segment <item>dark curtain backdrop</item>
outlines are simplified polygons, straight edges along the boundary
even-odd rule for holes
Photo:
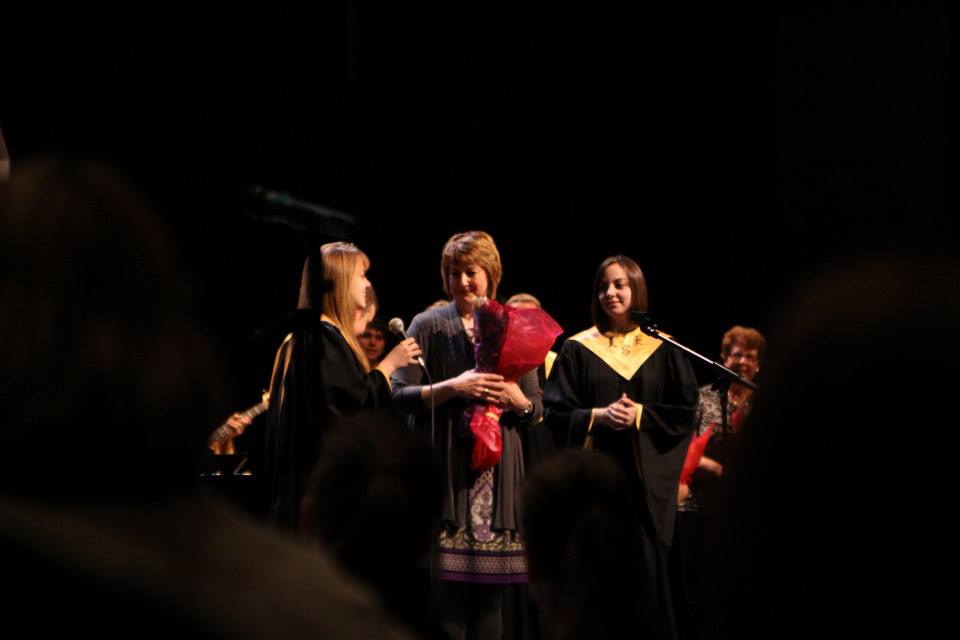
[[[704,8],[688,5],[634,9],[513,2],[327,2],[305,7],[277,2],[244,8],[162,3],[78,2],[68,8],[40,0],[5,17],[7,48],[0,117],[14,163],[48,151],[92,155],[115,164],[143,190],[172,229],[195,278],[200,318],[215,335],[234,409],[254,403],[267,380],[282,316],[294,307],[304,241],[283,227],[255,222],[244,215],[243,188],[257,183],[354,214],[360,221],[355,240],[370,256],[384,315],[406,319],[441,296],[438,253],[452,232],[482,227],[496,237],[506,266],[500,293],[533,292],[571,334],[587,326],[592,271],[604,256],[622,251],[638,260],[647,275],[653,313],[669,333],[713,356],[723,330],[736,322],[767,329],[779,306],[804,279],[864,252],[954,244],[956,234],[951,207],[949,43],[951,32],[949,3],[733,3]]]

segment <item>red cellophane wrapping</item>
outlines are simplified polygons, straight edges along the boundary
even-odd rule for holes
[[[562,333],[562,329],[546,312],[539,308],[523,309],[506,306],[494,300],[478,305],[474,312],[475,339],[474,343],[476,371],[501,374],[507,382],[514,382],[527,372],[536,368],[542,363],[557,337]],[[471,457],[471,468],[475,470],[490,468],[498,462],[502,452],[502,438],[499,422],[503,409],[494,403],[474,402],[467,407],[466,416],[475,439]]]
[[[704,454],[705,449],[713,430],[714,424],[712,424],[701,434],[694,436],[688,449],[681,473],[680,484],[684,484],[689,485],[695,471]]]
[[[704,454],[708,442],[717,423],[712,423],[708,427],[702,434],[694,436],[688,449],[681,473],[680,484],[684,484],[689,485],[698,465]],[[738,408],[731,416],[730,420],[730,424],[734,432],[738,431],[744,415],[742,408]]]

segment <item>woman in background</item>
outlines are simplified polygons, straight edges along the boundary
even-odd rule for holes
[[[705,634],[702,616],[703,594],[710,589],[704,587],[718,578],[711,570],[716,565],[714,536],[708,533],[721,518],[725,510],[720,477],[724,475],[724,466],[733,455],[733,448],[738,439],[743,420],[752,411],[753,390],[735,382],[726,391],[727,431],[723,431],[723,405],[721,391],[712,384],[701,386],[696,419],[698,437],[711,428],[705,453],[699,461],[690,486],[681,483],[678,494],[678,513],[671,562],[671,584],[681,640],[697,640]],[[760,363],[765,350],[765,338],[757,329],[735,325],[723,334],[720,354],[723,365],[747,380],[754,380],[760,369]]]

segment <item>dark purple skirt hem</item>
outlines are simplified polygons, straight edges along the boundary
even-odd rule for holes
[[[444,581],[476,583],[479,584],[524,584],[528,583],[528,577],[526,573],[520,574],[483,574],[467,573],[448,571],[437,571],[437,578]]]

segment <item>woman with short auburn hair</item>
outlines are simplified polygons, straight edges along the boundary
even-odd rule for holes
[[[476,372],[473,341],[475,304],[482,299],[495,297],[502,273],[501,258],[491,235],[479,230],[452,235],[441,253],[441,272],[444,290],[454,301],[418,314],[410,324],[409,334],[422,346],[424,362],[434,384],[428,384],[420,367],[406,367],[397,371],[392,380],[396,406],[410,413],[417,431],[431,435],[431,405],[435,406],[435,445],[444,461],[444,502],[435,562],[441,620],[455,638],[500,638],[504,630],[503,616],[504,600],[514,592],[508,586],[527,582],[526,563],[519,534],[519,486],[523,476],[523,455],[520,431],[540,420],[542,403],[535,369],[516,382],[507,382],[498,374]],[[473,437],[464,414],[470,400],[496,403],[505,410],[500,421],[503,449],[496,466],[483,470],[470,469]]]

